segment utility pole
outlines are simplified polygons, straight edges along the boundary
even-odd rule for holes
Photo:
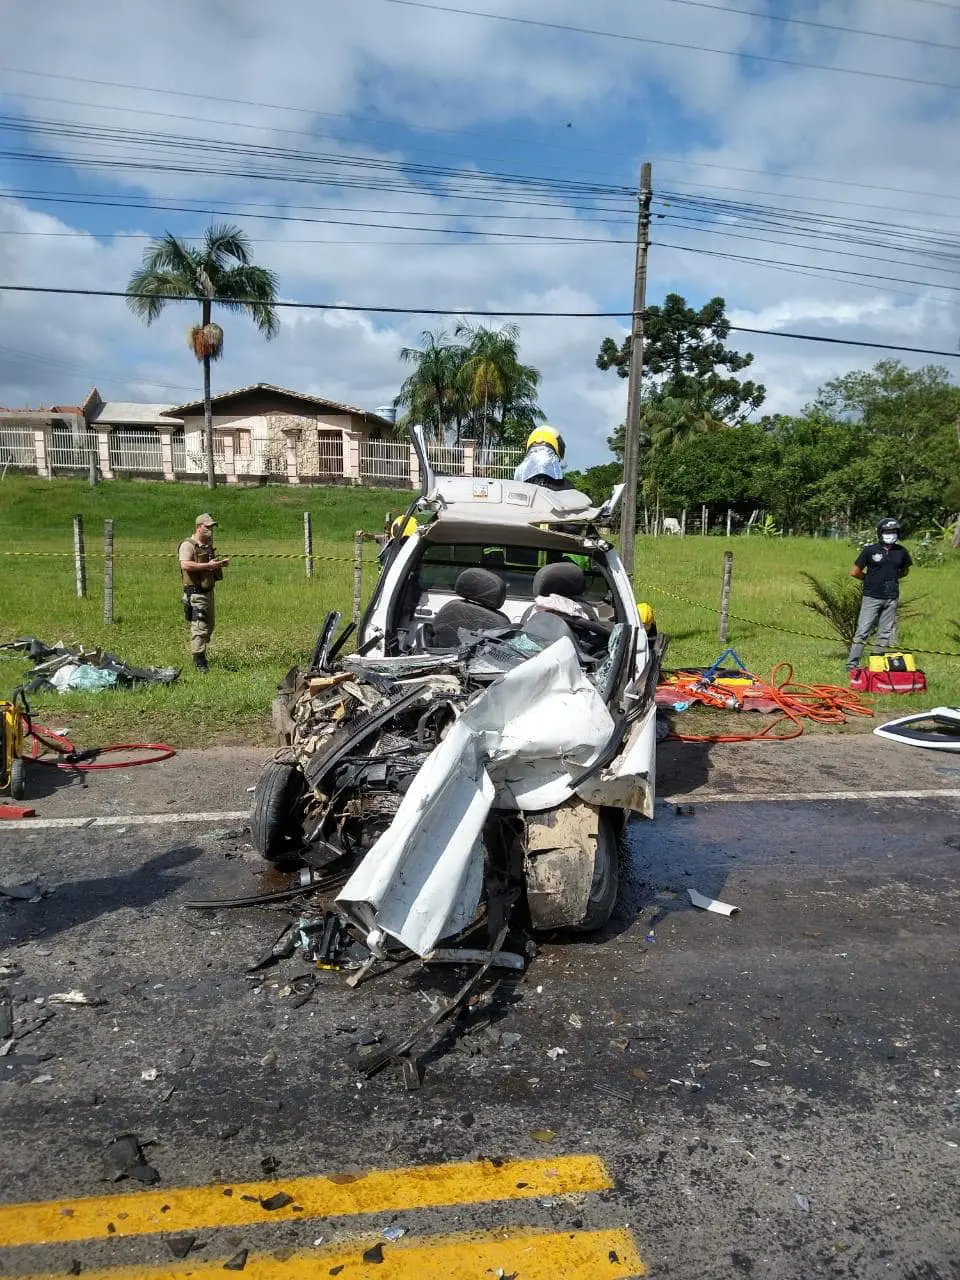
[[[638,477],[644,318],[651,200],[652,196],[652,171],[650,163],[644,162],[641,168],[634,290],[624,456],[624,493],[621,517],[621,557],[628,576],[633,577],[636,528],[636,512]]]

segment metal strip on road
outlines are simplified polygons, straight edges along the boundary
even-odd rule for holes
[[[594,1155],[584,1155],[535,1160],[511,1160],[496,1164],[486,1161],[370,1171],[344,1182],[337,1175],[295,1178],[282,1181],[211,1185],[0,1206],[0,1242],[5,1246],[37,1245],[278,1222],[530,1198],[612,1189],[612,1180],[603,1162]],[[269,1211],[262,1202],[281,1191],[291,1198],[285,1206]]]
[[[753,792],[705,793],[692,792],[660,798],[662,804],[696,803],[700,804],[723,803],[787,803],[881,801],[886,800],[935,800],[960,799],[960,788],[953,789],[881,790],[854,790],[844,791],[763,793]],[[236,811],[186,812],[151,814],[110,815],[69,818],[32,818],[0,823],[0,836],[5,832],[23,833],[32,830],[103,828],[143,825],[211,824],[248,821],[250,815],[249,810]]]
[[[101,828],[108,827],[122,827],[132,825],[169,825],[194,823],[198,824],[246,821],[250,818],[250,810],[237,811],[216,811],[203,813],[187,812],[129,815],[108,815],[71,818],[29,818],[8,822],[0,822],[0,834],[6,831],[15,831],[21,833],[32,830]]]
[[[674,796],[661,797],[664,804],[695,803],[700,804],[723,803],[799,803],[837,801],[851,802],[860,801],[946,799],[960,799],[960,789],[920,789],[916,790],[858,790],[823,792],[767,793],[714,793],[702,794],[695,792]]]
[[[648,1275],[628,1230],[610,1230],[551,1233],[501,1230],[421,1239],[409,1243],[383,1244],[382,1262],[365,1262],[361,1258],[368,1241],[357,1241],[348,1252],[342,1244],[296,1253],[281,1261],[275,1254],[249,1255],[243,1268],[244,1280],[325,1280],[334,1273],[342,1280],[474,1280],[483,1276],[518,1274],[524,1280],[625,1280]],[[83,1269],[84,1280],[181,1280],[185,1277],[223,1276],[223,1257],[154,1266],[136,1265],[102,1269]],[[54,1280],[54,1274],[34,1275],[21,1280]]]

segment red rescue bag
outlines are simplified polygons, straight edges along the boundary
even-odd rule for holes
[[[850,671],[850,688],[859,692],[882,694],[898,694],[920,692],[926,692],[927,686],[924,671],[871,671],[865,668],[858,668]]]

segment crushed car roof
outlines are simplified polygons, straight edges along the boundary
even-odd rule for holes
[[[504,480],[463,477],[438,477],[423,501],[423,506],[435,508],[437,521],[488,526],[539,526],[569,521],[586,525],[597,512],[588,496],[575,490],[554,491],[528,483]]]

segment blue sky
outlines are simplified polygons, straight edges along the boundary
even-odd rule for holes
[[[375,0],[291,0],[285,5],[127,1],[84,6],[53,0],[43,7],[7,6],[0,86],[0,283],[122,290],[150,237],[165,230],[193,236],[220,211],[251,235],[257,260],[277,271],[284,299],[451,309],[447,318],[284,310],[280,337],[267,345],[243,317],[226,317],[226,354],[214,377],[220,389],[263,380],[369,407],[390,402],[404,373],[396,355],[425,328],[452,327],[461,308],[519,311],[623,311],[630,306],[637,173],[642,159],[652,161],[655,195],[648,301],[676,289],[697,305],[720,292],[736,324],[956,351],[960,326],[960,202],[958,109],[957,74],[960,10],[924,0],[852,0],[819,4],[731,0],[698,4],[667,0],[476,0],[451,7],[638,37],[617,39]],[[0,405],[74,403],[95,383],[106,398],[175,401],[197,395],[200,375],[184,341],[193,309],[176,306],[148,331],[116,299],[0,293]],[[539,316],[520,320],[522,355],[543,371],[542,403],[567,438],[574,465],[603,460],[605,438],[624,414],[625,383],[593,365],[601,339],[626,332],[620,320]],[[881,353],[739,334],[735,344],[757,355],[752,375],[768,386],[768,410],[799,410],[827,377],[872,363]]]

